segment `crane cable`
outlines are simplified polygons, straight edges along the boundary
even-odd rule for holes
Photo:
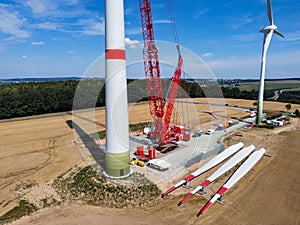
[[[178,59],[182,61],[182,56],[180,48],[180,43],[179,41],[177,28],[174,16],[173,9],[173,5],[172,0],[167,0],[168,10],[169,10],[170,20],[172,27],[173,34],[174,40],[178,53]],[[186,79],[185,75],[184,64],[182,64],[183,79],[185,80],[184,86],[182,91],[185,91],[186,93]],[[183,118],[182,118],[184,122],[183,122],[184,124],[189,126],[189,119],[187,115],[187,121],[184,121],[184,118]],[[188,111],[188,108],[185,108],[185,106],[183,110],[183,103],[182,106],[182,111],[183,113],[184,109]],[[187,107],[188,107],[187,100],[186,98],[185,102]],[[184,112],[182,116],[183,117],[184,117]]]
[[[177,29],[174,17],[172,2],[172,0],[167,0],[168,7],[169,11],[170,19],[172,27],[173,34],[174,38],[174,42],[175,42],[178,53],[178,55],[181,59],[180,45],[178,35]]]

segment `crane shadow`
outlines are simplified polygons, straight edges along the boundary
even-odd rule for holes
[[[106,170],[106,152],[98,147],[96,142],[79,126],[73,121],[71,120],[67,120],[66,122],[68,126],[76,132],[80,138],[86,148],[89,152],[92,157],[93,157],[97,164],[101,166],[103,170]]]

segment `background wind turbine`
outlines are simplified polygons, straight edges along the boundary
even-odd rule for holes
[[[271,4],[270,0],[267,0],[267,8],[268,18],[270,23],[271,24],[267,26],[260,30],[260,32],[264,33],[264,40],[262,54],[261,65],[260,84],[258,101],[257,110],[257,118],[256,123],[257,125],[261,124],[262,114],[263,110],[263,106],[264,86],[265,75],[266,63],[266,56],[267,52],[273,33],[274,33],[284,38],[284,36],[277,30],[277,26],[274,24],[272,12]]]

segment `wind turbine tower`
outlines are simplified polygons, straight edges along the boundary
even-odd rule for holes
[[[127,94],[126,71],[126,58],[124,34],[124,7],[123,0],[105,0],[105,43],[106,47],[105,54],[105,71],[106,75],[105,78],[106,122],[106,175],[113,177],[123,177],[129,175],[130,171],[129,139],[128,120],[128,103]]]
[[[259,125],[261,124],[262,114],[263,110],[263,106],[264,86],[265,75],[266,65],[266,56],[267,52],[273,33],[274,33],[284,38],[284,36],[277,30],[277,26],[274,24],[272,12],[271,4],[270,0],[267,0],[267,6],[268,20],[269,18],[270,25],[267,26],[260,30],[264,35],[264,39],[263,46],[261,63],[260,84],[258,101],[257,110],[257,115],[256,124]]]

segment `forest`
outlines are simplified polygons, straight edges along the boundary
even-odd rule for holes
[[[0,119],[5,119],[50,113],[70,111],[73,109],[73,104],[74,96],[76,96],[76,109],[81,109],[105,106],[105,89],[103,80],[68,80],[66,81],[42,82],[29,82],[10,84],[4,84],[0,85]],[[179,89],[178,98],[190,96],[191,98],[202,97],[222,97],[222,95],[226,98],[235,98],[256,100],[259,92],[254,89],[250,91],[245,90],[241,91],[238,87],[221,87],[221,95],[216,95],[216,90],[220,90],[219,86],[215,85],[210,85],[201,87],[198,83],[194,82],[182,81],[181,85],[182,89]],[[147,100],[147,94],[145,80],[131,80],[127,80],[128,86],[128,99],[129,103],[133,103]],[[281,93],[278,101],[300,104],[300,91],[290,91]],[[167,93],[170,80],[162,80],[164,96]],[[265,90],[265,99],[274,96],[274,90]],[[96,93],[92,93],[91,90],[96,90]],[[90,98],[86,96],[91,96]]]

